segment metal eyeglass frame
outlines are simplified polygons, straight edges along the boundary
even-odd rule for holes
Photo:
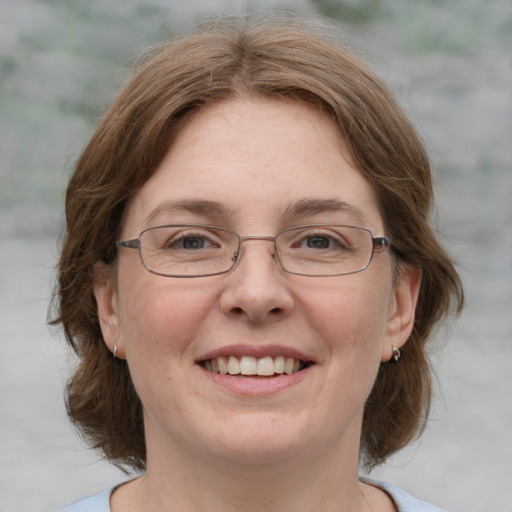
[[[390,246],[390,242],[389,238],[383,236],[375,238],[369,229],[357,226],[334,224],[321,224],[310,224],[294,226],[281,230],[274,236],[241,236],[231,230],[219,226],[203,224],[169,224],[149,227],[145,229],[140,233],[138,238],[122,241],[115,242],[115,246],[131,249],[138,249],[140,258],[143,265],[149,272],[163,277],[186,278],[207,277],[227,273],[233,269],[240,259],[242,243],[248,240],[265,240],[273,242],[275,255],[282,269],[287,273],[309,277],[331,277],[344,275],[348,275],[361,272],[368,268],[373,258],[374,253],[381,252]],[[147,266],[142,256],[142,249],[141,238],[144,233],[148,231],[167,227],[177,227],[204,228],[220,230],[234,235],[239,239],[237,250],[232,256],[232,264],[228,269],[211,273],[185,275],[181,274],[169,274],[156,271]],[[361,230],[367,232],[371,236],[372,242],[372,250],[368,262],[364,267],[354,271],[330,274],[307,274],[288,270],[283,264],[279,256],[279,252],[276,242],[276,238],[281,234],[288,231],[303,228],[328,227],[344,227]]]

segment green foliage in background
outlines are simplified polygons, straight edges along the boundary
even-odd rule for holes
[[[0,0],[3,4],[0,9],[0,172],[0,209],[28,203],[54,209],[60,204],[68,173],[76,156],[128,74],[134,59],[143,48],[171,34],[174,28],[181,32],[184,24],[194,21],[190,6],[182,2],[163,0],[122,0],[105,2],[100,0]],[[385,48],[392,41],[395,51],[415,56],[437,55],[492,55],[494,45],[512,44],[512,2],[508,0],[329,0],[309,0],[312,11],[340,20],[347,28],[347,33],[359,34],[360,41],[373,41],[373,46]],[[226,13],[227,0],[219,0],[217,14]],[[258,10],[258,0],[252,0],[251,9]],[[381,42],[376,39],[384,34],[388,40]]]
[[[487,46],[494,41],[505,41],[512,42],[512,1],[497,2],[474,0],[312,0],[319,13],[349,24],[362,25],[383,25],[392,26],[403,48],[408,52],[422,54],[439,52],[451,54],[473,52]]]
[[[361,24],[370,22],[378,18],[381,12],[382,6],[382,0],[312,0],[320,13],[331,18],[349,23]]]
[[[116,91],[125,80],[134,58],[142,49],[161,38],[167,20],[167,13],[162,7],[126,3],[122,8],[118,2],[70,0],[25,0],[10,4],[11,14],[21,23],[16,27],[3,27],[13,31],[13,44],[9,47],[0,46],[0,129],[2,136],[0,143],[0,208],[9,208],[23,203],[38,204],[51,208],[62,202],[62,193],[72,161],[89,135]]]

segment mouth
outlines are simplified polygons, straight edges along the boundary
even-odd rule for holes
[[[223,356],[202,360],[197,363],[206,370],[216,374],[236,376],[267,377],[275,377],[285,375],[291,375],[302,371],[314,363],[299,359],[280,355],[276,356],[252,357],[254,356]]]

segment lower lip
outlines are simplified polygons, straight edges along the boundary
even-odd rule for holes
[[[290,375],[284,374],[279,376],[266,378],[264,377],[238,376],[218,374],[207,370],[199,365],[197,366],[203,373],[208,378],[216,385],[236,393],[248,396],[263,395],[271,395],[300,383],[309,375],[313,368],[313,365]]]

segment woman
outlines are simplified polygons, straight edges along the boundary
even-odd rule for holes
[[[140,472],[140,476],[100,495],[71,506],[64,511],[220,511],[243,510],[346,511],[439,510],[391,486],[358,478],[358,466],[377,466],[423,431],[430,403],[430,377],[425,345],[434,327],[450,313],[461,309],[463,297],[460,280],[450,259],[435,239],[428,219],[432,203],[432,185],[428,158],[416,133],[382,83],[326,31],[299,20],[231,18],[202,28],[192,35],[157,47],[142,61],[132,79],[105,116],[78,161],[65,197],[67,226],[59,268],[57,319],[81,361],[68,385],[67,403],[70,417],[87,439],[114,464]]]

